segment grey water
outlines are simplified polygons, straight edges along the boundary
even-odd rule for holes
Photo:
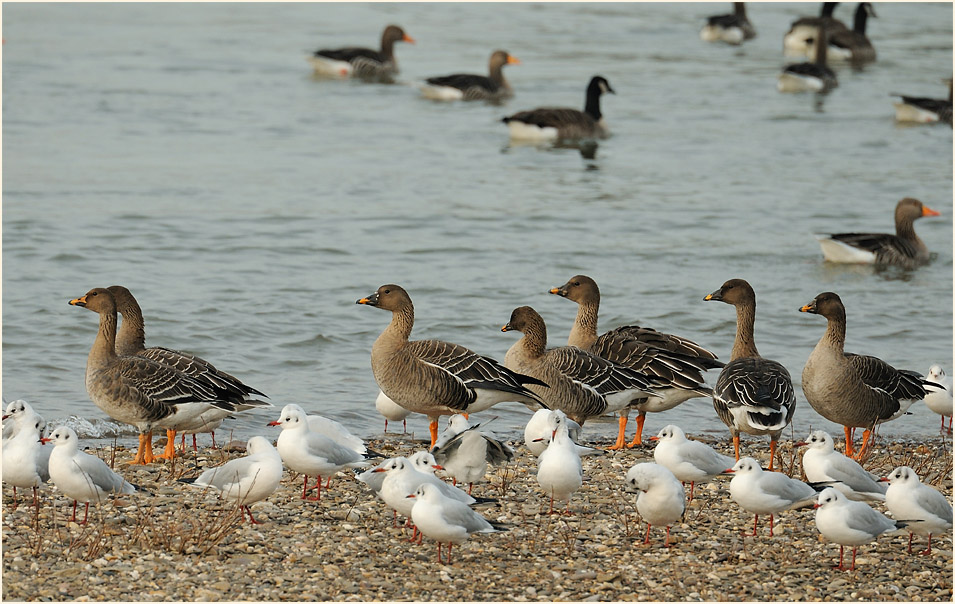
[[[802,367],[825,327],[823,318],[796,312],[821,291],[836,291],[848,305],[848,349],[924,373],[936,361],[952,371],[952,130],[946,125],[897,125],[890,92],[942,98],[953,65],[951,3],[880,3],[867,28],[879,61],[860,72],[836,65],[840,86],[825,97],[779,94],[774,83],[784,64],[781,37],[795,18],[818,12],[818,3],[748,3],[758,37],[740,47],[702,43],[697,33],[708,15],[729,12],[730,3],[109,3],[8,3],[3,5],[3,397],[28,400],[54,425],[70,420],[88,439],[111,439],[110,424],[85,394],[85,362],[97,329],[96,315],[66,303],[94,287],[125,284],[144,307],[148,344],[192,351],[268,394],[276,409],[240,416],[220,429],[237,438],[278,433],[265,425],[289,402],[338,420],[363,437],[382,433],[369,357],[372,342],[389,321],[388,313],[354,303],[386,282],[404,285],[416,304],[415,338],[448,339],[500,360],[517,336],[499,331],[515,306],[532,305],[548,322],[550,345],[564,344],[577,306],[546,292],[579,272],[594,277],[603,291],[600,330],[635,323],[688,337],[728,359],[736,323],[732,307],[701,301],[730,277],[747,278],[758,295],[756,335],[759,351],[787,366],[797,387],[796,439],[817,427],[842,432],[811,410],[798,388]],[[909,272],[824,263],[814,233],[893,230],[893,207],[909,195],[942,213],[915,226],[935,255],[930,265]],[[502,116],[543,105],[583,107],[586,82],[595,74],[605,75],[617,93],[601,100],[612,137],[589,150],[510,145]],[[305,57],[316,48],[377,44],[388,23],[400,24],[417,42],[395,47],[401,73],[393,86],[314,78]],[[423,78],[457,72],[486,73],[488,56],[502,47],[522,61],[505,69],[516,95],[502,105],[434,102],[421,98],[417,85]],[[706,398],[648,417],[647,435],[672,422],[691,433],[729,436]],[[919,402],[908,415],[881,428],[885,435],[932,436],[940,419]],[[483,414],[499,434],[517,438],[530,412],[518,404],[502,404]],[[610,418],[587,427],[587,438],[610,443],[617,424]],[[851,27],[854,4],[845,3],[835,13]],[[426,419],[411,416],[408,429],[426,436]],[[133,429],[123,425],[120,438],[133,443]]]

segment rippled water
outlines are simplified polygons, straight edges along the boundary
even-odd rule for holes
[[[748,5],[759,37],[740,48],[704,44],[697,35],[706,15],[729,10],[725,4],[4,4],[3,9],[3,396],[30,400],[53,424],[73,415],[93,421],[81,431],[98,436],[105,416],[87,399],[84,383],[85,358],[96,332],[96,315],[66,303],[95,286],[129,286],[145,310],[148,343],[193,351],[269,394],[277,409],[234,420],[235,436],[276,433],[264,425],[289,401],[335,418],[366,437],[382,430],[369,363],[371,344],[390,319],[385,312],[353,304],[386,281],[404,285],[415,300],[418,322],[414,337],[449,339],[501,360],[517,336],[499,332],[515,306],[532,304],[549,323],[551,345],[564,343],[577,307],[545,292],[578,272],[592,275],[603,289],[601,328],[634,322],[687,336],[727,358],[734,334],[733,309],[701,300],[729,277],[747,278],[758,294],[757,341],[761,353],[786,364],[797,383],[805,360],[824,329],[824,320],[795,311],[822,290],[837,291],[849,312],[848,349],[924,372],[933,361],[952,368],[952,131],[945,126],[897,126],[889,92],[941,97],[952,66],[952,4],[880,4],[868,30],[880,60],[862,73],[839,68],[840,87],[825,99],[776,93],[775,76],[784,64],[780,40],[790,21],[818,6],[792,3]],[[891,231],[893,205],[903,196],[916,196],[944,216],[920,221],[916,229],[938,257],[912,273],[825,264],[812,233],[851,230]],[[605,97],[602,106],[613,135],[589,159],[576,150],[510,146],[501,116],[542,105],[582,106],[585,83],[596,72],[607,77],[618,94]],[[315,48],[355,44],[375,46],[385,23],[400,23],[418,44],[397,46],[401,81],[392,86],[313,79],[304,56]],[[422,78],[459,71],[483,72],[494,48],[506,48],[523,62],[506,70],[516,95],[503,106],[426,102],[413,85]],[[695,399],[668,413],[649,416],[647,433],[675,421],[691,432],[727,433],[706,399]],[[883,427],[883,433],[934,434],[939,420],[920,403],[906,417]],[[507,404],[494,408],[496,431],[516,437],[528,415],[522,406]],[[815,414],[800,395],[793,431],[802,437],[812,425],[838,429]],[[614,432],[610,419],[589,429],[609,440]],[[842,5],[835,14],[850,24],[853,5]],[[426,423],[419,417],[408,424],[421,435]]]

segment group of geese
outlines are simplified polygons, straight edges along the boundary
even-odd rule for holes
[[[832,16],[838,2],[824,2],[819,17],[806,17],[796,20],[783,38],[784,53],[788,56],[804,56],[808,61],[787,65],[779,75],[777,87],[780,92],[828,92],[838,85],[836,74],[828,65],[828,60],[846,61],[856,69],[876,60],[876,52],[866,33],[867,18],[876,15],[871,3],[862,2],[857,5],[852,30]],[[519,112],[501,119],[508,126],[511,140],[533,142],[574,141],[607,138],[609,131],[600,108],[600,95],[614,92],[606,78],[596,75],[587,85],[584,109],[545,107]],[[388,25],[383,32],[380,50],[357,47],[317,50],[308,58],[317,76],[337,78],[352,77],[381,82],[393,82],[398,70],[393,48],[396,42],[415,42],[399,25]],[[488,75],[461,73],[426,78],[420,87],[424,98],[442,101],[479,100],[499,102],[513,95],[513,89],[504,77],[503,67],[521,62],[505,50],[496,50],[490,55]],[[710,17],[700,32],[701,39],[710,42],[722,42],[737,45],[756,36],[756,31],[746,14],[745,2],[735,2],[734,13]],[[896,94],[902,101],[895,103],[897,120],[903,122],[944,122],[952,125],[952,79],[945,79],[950,89],[947,100]]]
[[[838,2],[824,2],[818,17],[803,17],[793,22],[789,30],[783,37],[783,49],[786,56],[808,58],[806,62],[790,64],[784,68],[778,79],[777,87],[780,92],[828,92],[839,84],[836,74],[828,65],[829,60],[847,62],[856,70],[876,60],[876,51],[866,32],[868,17],[878,17],[871,3],[859,2],[855,11],[852,30],[832,15]],[[926,123],[943,122],[952,125],[952,78],[942,80],[950,87],[947,100],[896,94],[902,100],[895,103],[897,121]],[[722,42],[737,45],[756,36],[756,31],[746,14],[745,3],[735,2],[734,13],[710,17],[700,33],[701,39],[710,42]]]

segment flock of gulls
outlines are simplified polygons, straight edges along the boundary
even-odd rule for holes
[[[595,280],[579,274],[549,292],[579,305],[566,346],[547,348],[547,326],[534,307],[517,306],[501,331],[520,333],[501,362],[453,342],[411,339],[415,316],[411,296],[400,285],[386,284],[356,302],[392,313],[390,322],[371,346],[371,367],[380,391],[376,405],[388,423],[418,412],[429,418],[430,446],[410,456],[381,460],[343,425],[290,404],[268,426],[281,428],[278,437],[259,435],[248,439],[247,455],[210,468],[189,482],[235,502],[256,525],[250,506],[275,492],[286,468],[303,476],[302,497],[318,501],[334,475],[346,470],[363,470],[356,478],[413,527],[413,538],[427,537],[447,546],[446,562],[450,563],[452,544],[461,544],[472,534],[507,530],[476,511],[490,500],[472,496],[473,485],[484,480],[489,466],[510,462],[518,453],[468,417],[504,402],[519,402],[534,411],[525,428],[524,445],[537,460],[537,480],[553,514],[555,501],[569,503],[585,477],[582,458],[605,452],[578,441],[587,420],[612,413],[620,419],[612,451],[642,445],[646,413],[663,413],[694,397],[712,398],[715,413],[730,430],[735,456],[724,456],[671,423],[647,440],[654,442],[654,463],[637,463],[621,478],[625,489],[637,493],[636,508],[647,525],[646,544],[653,525],[665,527],[667,547],[671,525],[681,519],[696,485],[728,474],[730,498],[754,516],[753,536],[760,516],[769,516],[771,536],[776,513],[812,504],[819,533],[840,546],[840,569],[845,545],[852,547],[852,570],[857,546],[900,530],[922,535],[932,538],[952,529],[952,508],[948,499],[903,465],[880,479],[861,467],[880,424],[898,418],[919,400],[941,416],[942,430],[951,433],[952,381],[937,364],[927,374],[894,367],[876,357],[844,351],[848,312],[837,293],[823,292],[794,311],[824,317],[825,329],[802,370],[802,391],[813,409],[845,430],[845,454],[837,450],[832,435],[817,430],[795,445],[808,447],[802,459],[807,483],[773,470],[779,436],[792,420],[797,401],[788,368],[759,354],[755,340],[756,293],[746,280],[732,279],[701,299],[733,305],[737,317],[735,338],[728,362],[686,337],[631,324],[600,334],[597,328],[600,294]],[[142,310],[128,288],[95,288],[68,303],[98,313],[99,328],[88,357],[85,385],[90,399],[110,418],[136,427],[140,441],[133,464],[153,464],[152,432],[165,428],[167,439],[161,459],[177,456],[176,437],[207,433],[236,413],[273,408],[265,394],[193,354],[146,345]],[[111,494],[140,491],[98,458],[82,452],[76,432],[62,425],[45,438],[45,421],[27,402],[10,402],[3,417],[3,483],[32,490],[38,507],[38,488],[48,481],[74,502],[72,521],[76,521],[78,502],[98,504]],[[826,90],[836,83],[825,62],[838,56],[859,65],[876,59],[865,33],[866,19],[874,14],[870,3],[859,3],[852,31],[831,16],[836,3],[825,3],[820,17],[797,20],[784,40],[787,52],[804,52],[811,61],[787,67],[780,79],[779,90]],[[844,233],[818,237],[826,260],[915,268],[929,261],[929,251],[913,230],[914,220],[939,213],[907,197],[895,206],[896,234]],[[565,139],[599,138],[608,134],[600,112],[600,95],[613,91],[605,77],[595,76],[588,85],[585,109],[541,108],[504,117],[514,138]],[[414,40],[393,24],[383,32],[381,50],[350,48],[316,51],[311,59],[317,74],[388,81],[397,71],[393,44]],[[501,69],[520,62],[504,50],[491,54],[488,76],[457,74],[427,79],[422,89],[425,97],[442,100],[496,99],[513,93]],[[756,35],[740,2],[732,14],[711,18],[700,34],[704,40],[738,44]],[[951,99],[930,105],[905,98],[902,103],[920,108],[898,112],[898,118],[951,122]],[[770,437],[768,468],[740,453],[740,433]],[[628,443],[626,432],[630,412],[636,412],[636,432]],[[854,446],[855,429],[864,430],[858,452]],[[714,386],[707,385],[706,373],[719,370]],[[451,416],[446,429],[439,434],[439,417]],[[883,502],[891,518],[870,506]],[[453,483],[437,477],[442,470]]]

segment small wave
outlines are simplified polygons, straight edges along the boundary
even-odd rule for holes
[[[79,416],[72,415],[65,419],[58,419],[48,422],[47,433],[51,433],[56,427],[65,426],[74,430],[80,439],[99,439],[137,435],[138,431],[132,426],[107,420],[97,419],[90,420]]]

